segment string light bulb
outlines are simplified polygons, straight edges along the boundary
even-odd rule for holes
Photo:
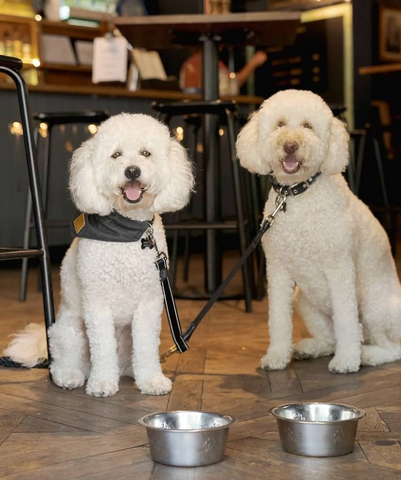
[[[16,121],[9,125],[9,129],[11,134],[17,136],[21,136],[23,135],[23,131],[22,124],[19,122]]]
[[[89,132],[93,135],[97,133],[98,129],[98,127],[94,124],[89,124],[88,127],[87,126]]]

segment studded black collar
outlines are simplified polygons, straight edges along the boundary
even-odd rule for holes
[[[285,185],[281,184],[276,181],[275,177],[272,177],[272,186],[276,193],[287,196],[291,195],[293,196],[297,196],[303,193],[311,186],[321,173],[322,172],[318,172],[305,181],[301,182],[291,185]]]

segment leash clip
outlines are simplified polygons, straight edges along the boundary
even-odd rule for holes
[[[274,218],[278,212],[278,211],[283,210],[284,213],[286,210],[286,203],[289,192],[285,187],[281,187],[275,201],[276,208],[272,214],[268,217],[271,217],[274,222]]]
[[[153,234],[153,226],[149,222],[149,226],[145,233],[146,237],[141,239],[141,248],[143,249],[148,248],[153,249],[154,247],[158,258],[163,258],[167,259],[167,255],[163,252],[159,252],[156,241]]]

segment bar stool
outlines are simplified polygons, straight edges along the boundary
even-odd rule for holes
[[[49,254],[46,233],[44,225],[44,214],[36,154],[36,150],[33,138],[33,131],[30,110],[28,102],[28,95],[25,81],[19,73],[23,65],[22,60],[15,58],[0,55],[0,72],[5,74],[12,78],[16,85],[22,126],[23,126],[23,133],[32,202],[32,207],[38,247],[36,249],[0,248],[0,260],[4,260],[37,258],[39,259],[46,330],[54,323],[54,306]]]
[[[387,181],[391,172],[386,171],[390,163],[387,158],[383,138],[383,134],[389,129],[381,125],[378,120],[373,114],[372,122],[365,125],[365,129],[356,131],[351,133],[351,138],[358,140],[359,144],[356,159],[355,186],[355,193],[359,198],[361,191],[361,187],[364,169],[366,160],[369,155],[373,155],[377,178],[378,181],[376,185],[382,201],[382,205],[373,205],[369,204],[369,207],[375,215],[384,217],[384,226],[388,234],[393,255],[396,256],[397,238],[397,216],[401,210],[400,206],[394,205],[388,187]]]
[[[52,131],[54,127],[58,125],[75,124],[92,124],[97,125],[109,118],[109,113],[102,111],[81,111],[79,112],[61,112],[39,113],[33,116],[37,124],[35,131],[35,137],[37,148],[40,137],[38,133],[38,125],[44,122],[47,126],[47,137],[44,139],[45,143],[44,155],[39,162],[39,167],[41,171],[41,176],[44,210],[44,219],[46,228],[68,228],[70,225],[70,220],[54,221],[51,222],[47,221],[47,217],[49,190],[49,179],[51,164],[51,151],[50,151]],[[23,248],[29,248],[32,229],[35,228],[32,216],[32,203],[31,196],[28,190],[23,241]],[[28,259],[24,258],[22,263],[19,300],[23,303],[26,299],[27,291],[28,265]]]
[[[178,236],[178,231],[205,230],[223,230],[234,229],[238,231],[240,243],[240,254],[243,255],[250,240],[249,229],[250,224],[245,214],[245,196],[243,191],[239,164],[236,158],[235,147],[235,116],[237,108],[235,102],[212,100],[210,101],[178,102],[167,103],[153,102],[152,107],[157,113],[158,118],[169,125],[172,118],[176,116],[189,117],[195,115],[214,115],[219,116],[221,125],[227,125],[227,132],[233,181],[236,211],[236,221],[219,221],[211,223],[204,220],[197,220],[181,221],[177,223],[165,223],[166,230],[173,230],[173,240],[172,255],[170,260],[173,276],[176,268]],[[242,269],[243,284],[246,312],[252,312],[252,291],[254,284],[251,261],[245,263]],[[217,265],[206,265],[206,269],[215,269]],[[205,208],[209,207],[206,202]]]

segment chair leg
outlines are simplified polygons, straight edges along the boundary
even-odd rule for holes
[[[378,171],[380,184],[382,193],[383,202],[385,207],[389,207],[389,202],[385,179],[383,164],[382,157],[380,150],[379,142],[378,142],[377,138],[373,137],[373,141],[375,157]]]
[[[246,233],[244,223],[243,203],[241,193],[240,175],[239,166],[236,156],[235,149],[235,125],[233,115],[230,111],[226,110],[228,131],[229,148],[232,167],[234,187],[236,206],[237,210],[238,228],[240,240],[240,248],[241,256],[245,253],[246,247]],[[242,268],[243,284],[245,296],[245,302],[246,310],[248,313],[252,312],[252,294],[251,287],[252,283],[250,278],[248,262],[245,262]]]
[[[241,191],[244,192],[244,198],[245,202],[244,209],[244,215],[248,222],[248,227],[245,232],[246,232],[246,245],[248,246],[256,234],[258,230],[258,223],[254,224],[254,208],[252,194],[252,178],[250,173],[244,169],[240,168]],[[251,283],[252,298],[256,297],[255,271],[254,268],[254,253],[249,258],[248,262],[249,268],[249,275]]]
[[[23,242],[23,248],[28,249],[30,245],[30,240],[32,220],[32,199],[30,190],[28,187],[27,203],[26,210],[24,231]],[[19,298],[20,302],[25,302],[27,294],[28,268],[28,258],[22,259]]]
[[[173,288],[175,287],[176,278],[177,266],[178,246],[179,236],[179,232],[177,229],[173,231],[173,237],[169,265],[171,283]]]
[[[383,201],[385,209],[387,210],[386,219],[388,226],[389,237],[393,255],[395,255],[396,251],[396,234],[397,230],[396,219],[396,215],[391,211],[389,199],[386,185],[383,164],[383,158],[380,150],[380,146],[378,141],[376,137],[373,137],[373,141],[375,157],[378,171],[382,194]]]
[[[260,300],[265,296],[266,292],[265,284],[266,274],[266,268],[265,257],[263,249],[260,243],[257,248],[258,277],[257,286],[257,299]],[[259,189],[258,189],[260,209],[263,211],[264,205],[268,196],[271,186],[271,182],[270,177],[266,176],[259,180],[263,180],[263,186],[261,181],[259,184]]]
[[[42,194],[44,210],[44,220],[46,223],[48,206],[49,190],[49,183],[51,163],[50,159],[51,151],[51,138],[52,126],[49,125],[47,134],[47,138],[45,140],[44,145],[43,160],[42,165],[39,164],[39,169],[41,166],[41,177]],[[40,275],[38,275],[37,282],[37,291],[41,291],[41,282]]]
[[[348,184],[351,190],[355,195],[356,193],[356,186],[355,165],[355,141],[353,141],[352,144],[350,142],[350,154],[349,163],[346,172],[346,176]]]
[[[33,210],[38,247],[44,253],[40,259],[40,267],[43,291],[43,297],[44,311],[46,330],[55,322],[53,295],[50,262],[47,239],[44,223],[44,213],[42,199],[40,193],[40,184],[36,154],[36,149],[33,138],[33,131],[28,102],[28,97],[26,85],[22,77],[11,69],[9,73],[16,84],[21,116],[21,120],[23,128],[23,135],[26,153],[30,187],[32,196]],[[49,356],[50,361],[50,352],[48,352]]]
[[[185,230],[184,235],[184,257],[183,280],[187,283],[189,275],[190,251],[190,240],[191,234],[190,230]],[[195,125],[190,130],[188,145],[189,156],[195,168],[196,164],[196,151],[197,137],[199,128]],[[193,198],[190,204],[190,208],[193,212]]]
[[[358,197],[360,189],[364,158],[365,152],[367,133],[364,133],[361,137],[358,148],[358,152],[356,164],[355,169],[356,170],[355,175],[356,178],[355,183],[355,193]]]
[[[33,224],[32,199],[31,192],[28,184],[27,193],[27,198],[25,214],[24,232],[23,239],[23,248],[27,250],[30,246],[31,231]],[[29,265],[28,263],[29,259],[25,257],[22,261],[21,272],[20,285],[19,302],[25,302],[27,294],[28,270]],[[39,139],[38,128],[35,128],[34,135],[36,150],[38,153],[38,146],[39,148],[38,139]]]

